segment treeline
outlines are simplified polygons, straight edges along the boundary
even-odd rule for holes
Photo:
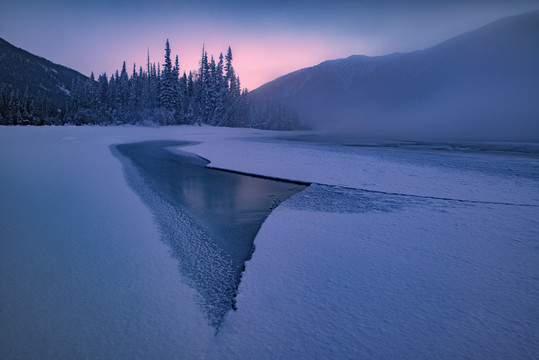
[[[78,80],[73,83],[65,107],[57,109],[44,99],[33,99],[27,95],[0,88],[0,124],[9,125],[43,125],[47,124],[104,125],[118,125],[123,124],[148,125],[207,124],[217,126],[252,127],[271,129],[291,129],[300,127],[296,114],[282,104],[251,101],[247,89],[241,90],[240,81],[232,64],[233,57],[230,46],[225,56],[221,53],[217,59],[208,56],[203,46],[199,69],[181,74],[178,56],[172,61],[169,41],[166,40],[164,64],[150,63],[149,55],[145,68],[133,66],[129,74],[124,62],[121,70],[109,77],[104,73],[95,78],[93,74],[86,80]]]
[[[18,89],[10,89],[4,84],[0,84],[0,125],[59,125],[63,124],[62,110],[56,104],[52,102],[42,93],[35,96],[30,94],[28,90],[22,91]]]

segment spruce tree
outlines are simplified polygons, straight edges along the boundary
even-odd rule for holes
[[[225,113],[226,93],[227,92],[226,85],[226,80],[223,73],[223,55],[221,52],[216,68],[214,82],[215,82],[214,103],[214,109],[213,120],[214,124],[219,125],[226,123]]]
[[[226,62],[225,67],[225,73],[227,84],[228,94],[230,98],[234,99],[240,96],[241,90],[240,84],[237,78],[236,79],[235,71],[232,65],[233,56],[232,55],[232,51],[229,46],[227,54],[225,58]]]
[[[121,101],[121,103],[123,107],[127,107],[128,103],[129,95],[129,83],[128,74],[126,68],[126,64],[124,60],[123,64],[121,74],[120,72],[119,85],[118,90]]]
[[[228,48],[227,54],[225,58],[226,60],[225,71],[227,83],[227,85],[230,81],[230,72],[231,72],[233,56],[232,55],[231,47],[228,47]]]
[[[161,87],[160,91],[161,96],[160,98],[161,104],[165,109],[169,110],[173,110],[175,106],[174,101],[175,88],[174,79],[174,72],[170,55],[171,53],[169,44],[169,40],[167,38],[165,49],[165,59],[161,76]]]

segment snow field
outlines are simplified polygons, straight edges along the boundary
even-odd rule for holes
[[[539,310],[536,305],[539,297],[537,250],[539,235],[536,209],[523,208],[516,211],[511,207],[429,200],[405,199],[395,196],[364,194],[363,201],[373,204],[369,209],[361,208],[356,212],[337,207],[312,207],[323,196],[332,197],[332,188],[317,186],[296,195],[273,213],[263,226],[256,239],[256,253],[248,264],[240,288],[237,313],[231,313],[220,334],[220,346],[227,346],[234,339],[246,340],[229,346],[230,358],[328,358],[351,359],[365,358],[466,359],[490,359],[533,358],[539,353]]]
[[[265,139],[259,135],[259,139],[252,141],[240,141],[236,138],[215,139],[184,148],[212,161],[210,167],[236,170],[248,173],[322,184],[393,193],[454,199],[521,204],[539,204],[539,189],[536,184],[539,173],[539,159],[496,156],[481,154],[467,154],[388,149],[380,148],[363,148],[329,145],[317,143],[301,143],[275,139]]]
[[[34,128],[0,127],[0,357],[55,358],[231,358],[240,359],[265,358],[324,359],[328,358],[531,359],[539,357],[539,166],[538,159],[488,155],[359,148],[283,140],[289,133],[205,127],[137,128],[52,127]],[[177,261],[160,237],[150,212],[126,184],[121,164],[109,151],[110,144],[157,139],[199,141],[198,145],[183,148],[210,160],[213,167],[317,183],[281,204],[265,221],[255,240],[256,251],[248,263],[240,285],[236,311],[229,312],[217,335],[208,324],[195,300],[195,292],[179,274]],[[478,201],[487,203],[433,199],[428,197]],[[496,203],[525,204],[532,206],[503,205]]]

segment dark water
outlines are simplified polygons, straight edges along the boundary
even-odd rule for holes
[[[174,257],[178,259],[180,272],[201,295],[201,303],[211,324],[218,327],[227,311],[234,307],[234,297],[246,261],[250,259],[253,250],[253,241],[261,225],[272,209],[292,195],[302,190],[306,186],[205,168],[207,161],[190,153],[171,153],[166,147],[185,145],[189,143],[172,141],[152,141],[112,146],[112,150],[123,162],[128,183],[150,208],[159,227],[163,241],[170,245]]]

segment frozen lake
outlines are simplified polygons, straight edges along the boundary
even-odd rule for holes
[[[260,227],[273,208],[306,186],[206,168],[209,162],[192,154],[179,151],[171,152],[166,148],[186,146],[190,144],[176,141],[151,141],[131,144],[123,144],[112,147],[113,152],[121,154],[129,184],[150,208],[159,227],[163,241],[169,245],[182,273],[203,298],[203,305],[212,326],[218,327],[226,313],[235,306],[235,296],[245,262],[249,260],[254,249],[253,240]]]
[[[133,358],[244,359],[302,358],[535,359],[539,357],[539,161],[535,155],[517,156],[503,152],[491,154],[447,150],[345,146],[323,142],[294,140],[303,134],[205,127],[168,127],[155,129],[130,127],[0,127],[0,358],[16,359]],[[246,263],[236,297],[236,311],[219,311],[230,305],[230,291],[213,298],[225,288],[234,288],[240,267],[252,244],[231,245],[234,220],[226,217],[235,198],[234,207],[273,208],[273,195],[298,188],[286,182],[281,190],[269,189],[261,199],[239,195],[239,189],[251,188],[259,194],[261,187],[238,178],[206,178],[202,182],[211,192],[206,198],[199,181],[182,180],[188,187],[174,187],[183,172],[160,162],[176,162],[182,151],[208,158],[211,167],[315,183],[284,201],[265,219],[254,240],[255,252]],[[204,160],[184,153],[184,160],[203,171]],[[256,232],[256,225],[241,226],[244,240]],[[238,194],[229,195],[215,183],[238,189]]]

